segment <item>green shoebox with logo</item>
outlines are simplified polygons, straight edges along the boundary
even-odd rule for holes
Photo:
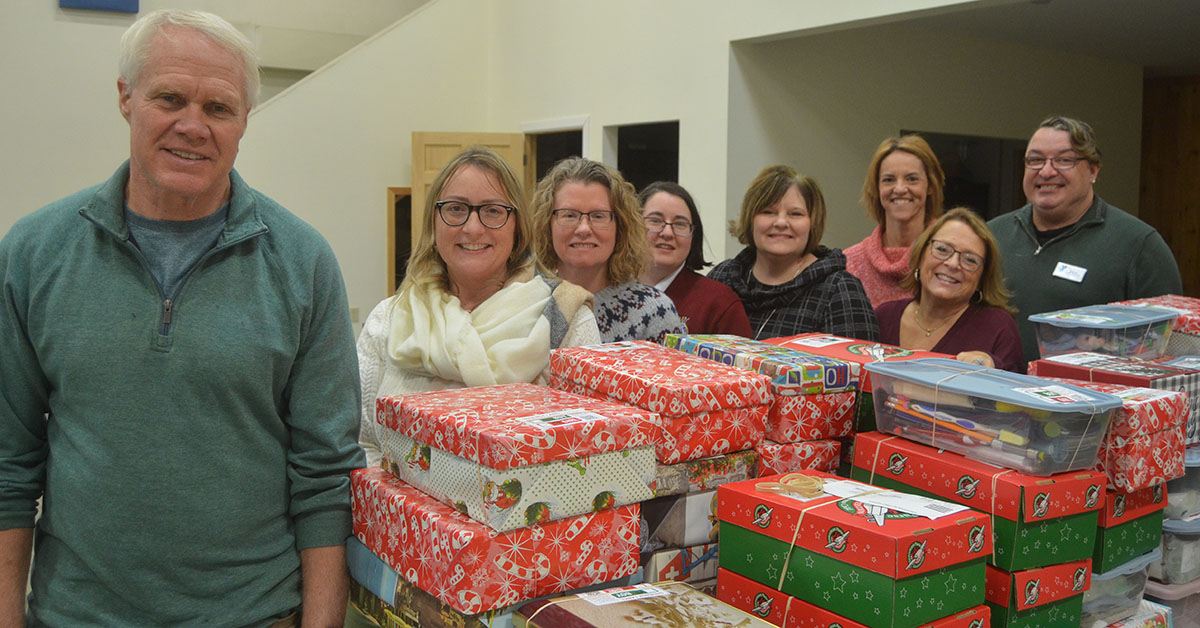
[[[1159,546],[1162,538],[1163,522],[1163,510],[1167,503],[1165,485],[1160,484],[1131,493],[1123,493],[1112,490],[1107,491],[1106,503],[1100,514],[1092,566],[1094,573],[1105,573],[1135,558],[1150,552]]]
[[[991,628],[1051,628],[1080,626],[1084,591],[1090,587],[1091,570],[1088,559],[1014,572],[1008,572],[991,566],[987,567],[987,605],[991,611]]]
[[[984,598],[984,571],[991,548],[988,516],[944,501],[922,499],[892,491],[885,491],[816,470],[798,472],[718,486],[718,516],[722,520],[719,551],[723,568],[872,628],[915,628],[980,604]],[[778,487],[780,480],[800,477],[802,482],[819,479],[823,483],[809,497]],[[905,511],[914,508],[939,515],[935,520]]]
[[[852,478],[888,488],[951,501],[994,515],[994,546],[992,564],[1009,572],[1091,558],[1095,548],[1099,511],[1103,508],[1107,480],[1105,474],[1088,471],[1076,471],[1044,477],[1030,476],[893,436],[876,432],[856,434]]]

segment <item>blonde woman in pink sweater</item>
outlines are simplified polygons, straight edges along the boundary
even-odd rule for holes
[[[862,202],[877,225],[871,234],[862,241],[844,250],[847,260],[847,270],[860,279],[873,306],[911,295],[898,284],[909,272],[909,249],[926,227],[939,217],[943,210],[944,173],[934,153],[926,141],[916,134],[887,138],[878,147],[871,162],[863,187]]]

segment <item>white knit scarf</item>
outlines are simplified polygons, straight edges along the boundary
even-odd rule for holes
[[[415,288],[397,297],[388,338],[388,354],[398,368],[475,386],[532,381],[546,368],[550,346],[550,323],[542,314],[551,296],[551,290],[544,280],[528,270],[514,277],[502,288],[470,312],[464,311],[458,298],[439,288]]]

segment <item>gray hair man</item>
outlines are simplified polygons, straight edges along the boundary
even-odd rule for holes
[[[233,167],[259,84],[255,53],[244,35],[214,14],[173,10],[147,13],[123,36],[117,103],[130,128],[130,157],[108,181],[66,197],[21,219],[0,242],[0,519],[0,625],[95,626],[130,625],[341,626],[348,590],[343,544],[350,531],[349,473],[364,463],[357,442],[358,383],[354,343],[342,276],[329,245],[315,230],[243,181]],[[32,550],[32,590],[25,613],[24,590]],[[35,520],[37,498],[43,498],[43,513]]]

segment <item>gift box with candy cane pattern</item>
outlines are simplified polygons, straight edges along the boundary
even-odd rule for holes
[[[578,394],[625,403],[662,415],[663,439],[657,450],[658,461],[668,464],[753,448],[763,440],[770,397],[770,381],[767,376],[707,360],[649,342],[637,341],[557,349],[550,353],[551,386]]]
[[[822,440],[788,443],[780,443],[766,440],[755,449],[759,456],[758,476],[764,476],[810,469],[832,472],[839,468],[841,444],[835,440]]]
[[[987,569],[987,604],[992,611],[992,628],[1046,628],[1054,626],[1071,627],[1079,626],[1082,611],[1083,593],[1089,588],[1092,570],[1088,559],[1014,572],[1008,572],[989,565]]]
[[[641,501],[652,498],[657,468],[654,447],[661,435],[660,419],[653,413],[622,404],[593,399],[533,384],[509,384],[418,393],[377,399],[377,428],[385,456],[385,467],[401,479],[496,530],[503,531]]]
[[[721,568],[873,628],[916,628],[984,603],[984,567],[992,546],[988,516],[953,503],[898,493],[813,470],[718,486]]]
[[[353,533],[365,546],[391,566],[402,578],[450,605],[457,611],[470,615],[500,608],[545,595],[564,592],[627,576],[638,570],[640,506],[634,504],[502,533],[495,532],[378,468],[357,469],[352,476]]]

